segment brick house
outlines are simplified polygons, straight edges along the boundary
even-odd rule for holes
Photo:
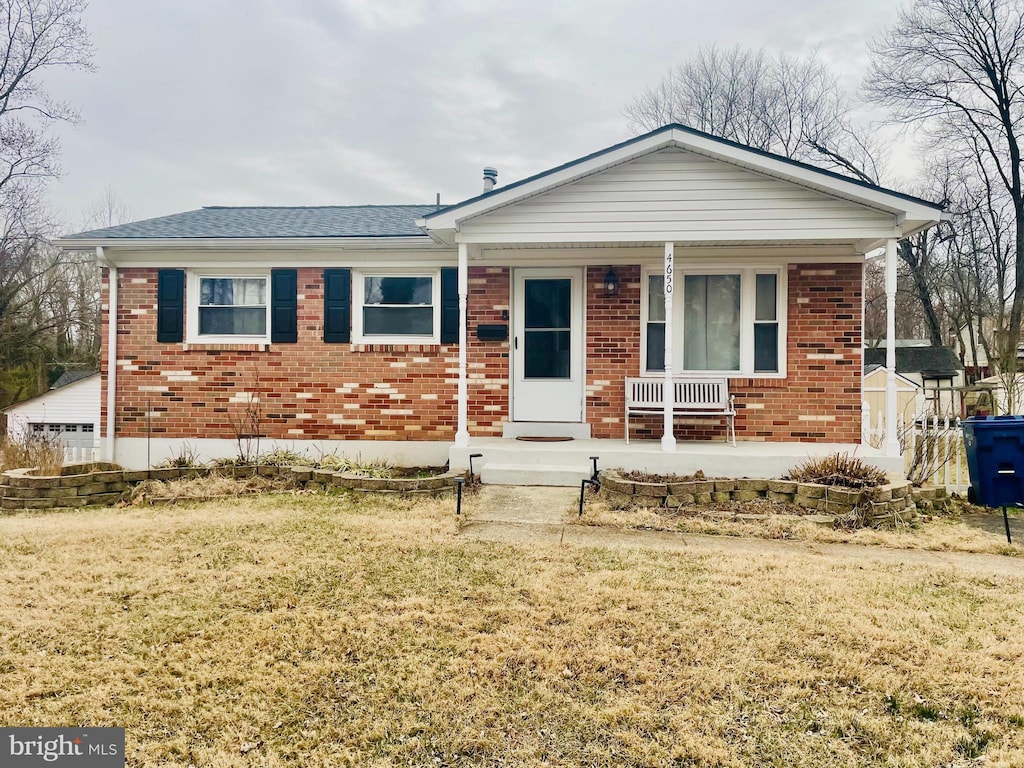
[[[300,208],[209,208],[68,236],[62,248],[94,248],[104,268],[103,431],[105,453],[129,467],[175,455],[184,441],[205,457],[237,454],[239,442],[258,434],[263,445],[388,457],[402,463],[465,463],[470,452],[520,448],[510,438],[530,435],[574,437],[557,448],[526,444],[534,455],[560,449],[542,462],[567,463],[599,450],[617,464],[684,469],[740,462],[748,475],[778,473],[770,459],[806,458],[809,452],[858,447],[861,433],[862,295],[864,254],[884,247],[894,302],[896,240],[935,225],[943,217],[940,206],[672,124],[513,184],[498,187],[487,168],[484,194],[448,207],[413,205]],[[623,443],[625,379],[706,376],[725,378],[735,399],[737,447],[724,444],[724,418],[633,416],[630,446]],[[888,445],[868,458],[897,467],[898,446]]]

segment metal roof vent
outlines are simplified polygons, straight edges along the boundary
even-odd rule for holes
[[[490,167],[485,167],[483,170],[483,183],[484,181],[483,189],[484,193],[491,192],[494,188],[497,181],[497,169]]]

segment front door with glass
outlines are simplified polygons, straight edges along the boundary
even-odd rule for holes
[[[581,422],[583,418],[583,350],[582,271],[577,268],[560,269],[522,269],[515,272],[514,297],[513,374],[512,415],[515,421]]]

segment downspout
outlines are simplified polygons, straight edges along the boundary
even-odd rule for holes
[[[117,342],[118,275],[116,266],[106,260],[103,247],[99,245],[96,249],[98,262],[106,265],[108,272],[108,293],[107,312],[108,316],[107,351],[106,412],[104,435],[104,458],[109,461],[114,461],[115,451],[115,425]]]

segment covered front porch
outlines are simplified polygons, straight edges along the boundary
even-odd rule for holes
[[[778,477],[807,457],[846,450],[898,472],[902,461],[895,434],[888,434],[881,450],[860,446],[864,260],[867,253],[885,249],[888,338],[894,340],[897,240],[938,223],[942,207],[672,125],[503,188],[488,185],[481,196],[425,216],[418,224],[439,243],[457,248],[457,287],[448,300],[449,311],[458,317],[457,422],[451,465],[467,467],[469,454],[480,452],[485,482],[531,482],[524,467],[540,465],[553,485],[589,475],[589,456],[599,456],[603,465],[679,474],[701,471],[720,476]],[[706,441],[724,433],[709,418],[694,424],[692,407],[677,408],[677,378],[715,377],[730,399],[719,410],[733,418],[738,446]],[[662,380],[662,403],[645,402],[645,422],[626,446],[626,381],[634,377]],[[515,444],[519,428],[550,424],[552,436],[565,434],[560,425],[573,424],[575,441]],[[895,413],[895,374],[886,381],[886,413]],[[488,341],[481,329],[500,329],[502,342]]]
[[[792,467],[810,458],[824,456],[837,452],[854,454],[866,462],[891,473],[903,473],[903,458],[888,456],[882,450],[859,444],[772,442],[740,442],[736,446],[718,441],[677,441],[674,452],[664,452],[660,440],[631,440],[628,446],[623,439],[575,439],[558,442],[533,442],[514,439],[473,437],[467,446],[453,445],[448,452],[451,469],[469,469],[471,455],[473,469],[485,483],[524,485],[578,486],[581,480],[591,477],[595,456],[599,468],[617,468],[661,474],[690,475],[700,470],[708,477],[746,478],[766,479],[784,477]]]

